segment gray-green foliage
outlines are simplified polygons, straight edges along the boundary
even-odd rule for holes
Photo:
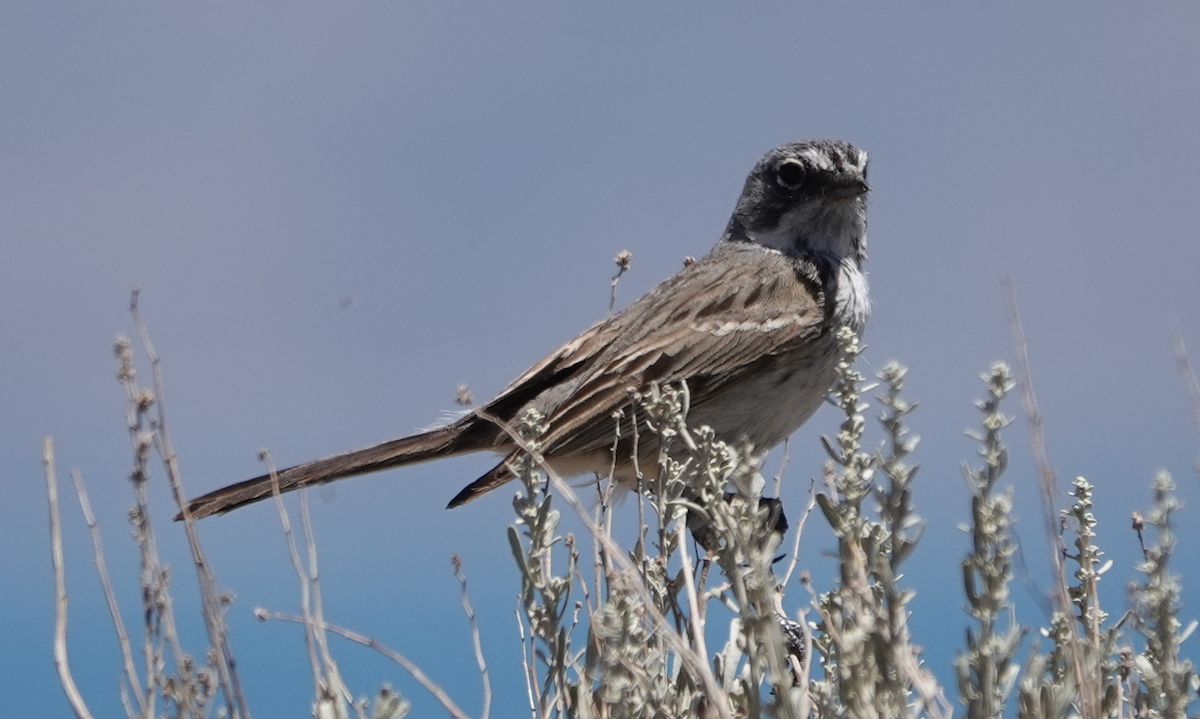
[[[819,717],[948,717],[949,709],[933,676],[921,663],[919,650],[912,642],[907,623],[912,592],[901,585],[900,567],[915,546],[920,521],[913,509],[911,484],[917,469],[904,462],[917,443],[909,435],[903,419],[914,407],[900,397],[906,370],[891,362],[879,373],[888,390],[879,398],[885,410],[879,418],[888,436],[884,447],[871,453],[864,449],[865,413],[869,407],[862,399],[864,378],[853,368],[861,349],[854,334],[842,331],[843,354],[833,392],[834,403],[843,411],[843,421],[835,440],[823,442],[832,461],[825,471],[826,490],[816,499],[837,540],[838,580],[833,589],[819,596],[816,606],[820,620],[814,624],[814,645],[822,674],[809,685]]]
[[[957,657],[955,664],[960,700],[966,705],[968,719],[987,719],[1001,717],[1019,669],[1015,656],[1023,633],[1015,622],[1008,586],[1013,574],[1012,563],[1017,547],[1012,531],[1012,490],[998,491],[996,485],[1007,466],[1007,451],[1000,434],[1012,421],[999,410],[1001,402],[1013,386],[1009,368],[998,363],[983,377],[987,387],[987,398],[977,404],[982,412],[982,432],[968,433],[980,444],[979,453],[984,465],[979,468],[964,467],[964,472],[971,495],[971,548],[962,565],[966,610],[976,624],[966,632],[966,650]]]
[[[911,641],[907,625],[912,591],[902,587],[899,569],[916,545],[920,523],[912,505],[914,468],[905,461],[916,445],[904,422],[913,407],[901,397],[905,370],[891,363],[880,374],[888,389],[880,396],[887,442],[877,452],[863,449],[864,411],[862,377],[852,368],[860,350],[853,332],[841,333],[844,351],[834,395],[845,419],[835,440],[826,443],[831,457],[824,489],[816,499],[838,538],[841,573],[836,587],[814,605],[817,622],[790,618],[785,590],[772,570],[781,537],[772,531],[752,447],[718,442],[708,428],[687,426],[687,386],[654,387],[630,406],[658,436],[665,450],[636,493],[643,523],[629,550],[615,554],[608,519],[612,485],[600,480],[598,505],[586,522],[591,530],[596,581],[586,586],[574,538],[559,536],[545,469],[536,462],[540,417],[527,415],[518,432],[531,456],[520,469],[525,490],[515,502],[520,530],[509,534],[522,579],[523,605],[530,630],[526,671],[534,715],[639,717],[744,716],[948,716],[949,708]],[[709,652],[707,622],[714,615],[723,617],[723,645]],[[567,598],[574,583],[585,598],[568,624]],[[688,527],[704,540],[698,556],[689,555]],[[563,544],[567,560],[556,570],[550,558],[555,545]],[[579,636],[573,622],[579,611],[591,621]],[[809,602],[790,600],[792,614]],[[582,638],[583,651],[570,647]]]
[[[709,428],[687,425],[688,386],[652,387],[613,419],[655,434],[664,451],[633,489],[597,478],[591,509],[539,459],[545,418],[531,411],[510,431],[525,451],[515,468],[523,486],[512,504],[518,519],[507,535],[521,580],[522,661],[531,716],[630,719],[704,717],[885,718],[950,717],[953,712],[909,631],[909,614],[920,609],[900,570],[913,558],[923,524],[914,508],[915,446],[906,423],[915,406],[902,397],[906,369],[891,362],[880,371],[879,420],[885,440],[874,450],[866,444],[869,387],[854,366],[862,351],[853,332],[841,330],[842,356],[831,398],[843,415],[837,435],[823,441],[829,457],[813,500],[837,540],[833,586],[818,592],[805,571],[795,593],[773,571],[781,546],[753,447],[718,441]],[[1141,580],[1130,587],[1131,607],[1115,621],[1100,607],[1099,584],[1110,566],[1099,546],[1092,484],[1077,477],[1051,543],[1061,554],[1058,601],[1045,626],[1032,633],[1018,624],[1010,586],[1016,552],[1012,488],[999,486],[1009,455],[1002,436],[1012,421],[1001,408],[1014,383],[1007,367],[998,363],[983,377],[987,386],[977,440],[981,466],[964,468],[970,494],[969,547],[961,566],[967,619],[966,645],[955,661],[958,696],[969,719],[1184,718],[1195,701],[1200,679],[1181,649],[1197,624],[1180,622],[1182,582],[1170,569],[1178,504],[1169,474],[1156,477],[1152,509],[1134,521],[1142,547]],[[162,416],[148,418],[157,395],[135,386],[129,342],[121,342],[119,377],[129,390],[129,427],[134,446],[135,538],[142,549],[147,687],[141,689],[127,639],[124,695],[129,716],[211,716],[217,684],[229,691],[215,645],[201,664],[183,653],[175,637],[167,573],[156,557],[144,495],[150,449],[159,447],[171,478],[176,471]],[[369,708],[365,698],[352,702],[344,686],[313,714],[345,716],[350,706],[359,718],[398,719],[409,712],[410,704],[386,684]],[[351,631],[305,615],[306,631],[334,632],[385,653],[418,680],[455,718],[468,715],[402,655]],[[614,534],[612,507],[620,492],[631,490],[639,521],[632,540],[623,547]],[[588,535],[582,541],[559,529],[563,505],[578,515]],[[206,607],[227,606],[205,575]],[[491,695],[476,632],[477,661],[484,676],[484,717]],[[316,549],[305,525],[313,569]],[[1022,641],[1029,633],[1040,638],[1032,647]],[[1154,532],[1149,545],[1141,536],[1147,526]],[[219,625],[222,610],[205,616]],[[310,589],[319,603],[315,574]]]
[[[1139,717],[1182,717],[1195,697],[1198,683],[1193,664],[1179,655],[1180,645],[1197,627],[1194,620],[1183,631],[1178,616],[1182,588],[1178,576],[1170,572],[1169,565],[1175,547],[1174,516],[1181,506],[1174,496],[1175,486],[1169,474],[1164,471],[1156,475],[1153,488],[1154,504],[1144,520],[1157,534],[1157,542],[1143,548],[1144,563],[1138,568],[1144,579],[1132,588],[1134,625],[1144,641],[1144,651],[1134,656],[1130,674],[1141,680],[1130,683],[1131,702]]]
[[[574,537],[557,537],[551,486],[537,461],[527,460],[522,473],[526,492],[515,501],[524,540],[515,530],[509,534],[523,579],[524,604],[533,647],[527,668],[534,716],[626,717],[769,716],[837,718],[948,717],[954,713],[908,630],[915,592],[903,586],[901,566],[914,555],[922,524],[913,504],[916,467],[909,461],[918,441],[908,433],[907,418],[915,407],[902,397],[906,369],[891,362],[880,371],[879,418],[885,438],[879,449],[868,449],[864,378],[853,368],[861,350],[852,332],[842,332],[843,356],[831,397],[844,417],[836,436],[823,442],[830,458],[815,502],[837,541],[835,586],[801,601],[788,597],[772,569],[781,539],[769,530],[753,448],[718,442],[708,428],[687,426],[687,387],[655,387],[630,405],[661,438],[666,451],[635,492],[641,527],[628,550],[619,550],[611,531],[612,484],[598,479],[596,507],[585,523],[593,535],[590,588]],[[1196,692],[1196,674],[1178,649],[1195,624],[1180,628],[1178,578],[1166,571],[1173,543],[1170,519],[1178,507],[1164,478],[1156,482],[1155,508],[1148,518],[1160,541],[1145,550],[1144,581],[1134,592],[1133,622],[1110,620],[1099,604],[1098,582],[1109,567],[1098,545],[1091,484],[1076,478],[1061,518],[1070,575],[1061,578],[1073,615],[1055,613],[1037,633],[1046,649],[1022,645],[1030,630],[1018,624],[1010,588],[1016,551],[1012,488],[999,486],[1009,455],[1001,434],[1013,421],[1000,408],[1014,384],[1008,367],[997,363],[986,375],[980,430],[969,433],[979,444],[980,466],[963,468],[970,493],[969,549],[962,563],[965,610],[972,623],[955,666],[959,699],[970,719],[1089,717],[1183,717]],[[527,417],[520,431],[536,457],[539,417]],[[566,560],[551,572],[550,553],[561,543]],[[583,594],[568,617],[567,600],[573,585]],[[702,539],[703,549],[687,539],[685,527]],[[1128,623],[1142,639],[1122,634]]]

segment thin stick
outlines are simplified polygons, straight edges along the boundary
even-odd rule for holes
[[[60,516],[52,439],[46,436],[43,442],[42,460],[44,468],[48,494],[53,571],[55,588],[55,627],[53,648],[55,665],[59,675],[60,682],[77,719],[92,719],[91,714],[75,683],[69,667],[66,642],[68,598],[65,587],[65,573]]]
[[[282,498],[276,469],[271,459],[268,450],[260,450],[259,458],[265,464],[272,483],[272,492],[289,552],[289,556],[300,585],[301,612],[304,620],[304,636],[314,688],[317,692],[321,692],[322,680],[321,667],[314,644],[313,634],[315,629],[312,619],[309,578],[301,561],[290,523],[290,517]]]
[[[686,510],[681,508],[676,510],[675,523],[675,529],[680,556],[681,569],[684,579],[686,597],[691,615],[690,625],[697,654],[705,659],[709,656],[705,641],[704,626],[704,616],[700,610],[691,561],[687,549],[686,520]]]
[[[628,250],[623,250],[614,257],[614,261],[618,269],[615,275],[612,277],[610,291],[610,300],[608,308],[608,312],[611,316],[615,305],[616,292],[618,283],[623,274],[630,268],[632,255]]]
[[[90,533],[94,552],[94,560],[109,610],[111,619],[118,638],[126,679],[137,703],[137,716],[151,717],[142,691],[127,632],[126,632],[106,565],[100,534],[80,472],[73,470],[70,474],[85,521]]]
[[[598,508],[600,516],[596,524],[611,536],[612,520],[612,501],[617,485],[615,475],[620,440],[622,411],[614,412],[614,438],[611,450],[612,459],[607,483],[604,488]],[[604,592],[602,588],[608,588],[607,579],[611,576],[612,566],[603,545],[597,537],[593,536],[594,568],[597,606],[598,610],[603,599]],[[643,512],[643,498],[641,494],[641,482],[639,477],[638,484],[638,510],[640,519]],[[631,406],[631,413],[633,425],[635,452],[637,443],[636,428],[636,414]],[[602,570],[605,582],[601,585]]]
[[[331,684],[330,691],[339,691],[349,703],[353,704],[353,697],[341,678],[340,673],[329,649],[326,635],[324,629],[323,604],[319,581],[319,571],[316,544],[312,528],[308,502],[308,491],[302,487],[299,492],[300,516],[309,562],[309,581],[311,586],[312,606],[312,616],[316,645],[320,651],[326,679]]]
[[[640,436],[637,413],[637,401],[629,401],[632,440],[631,459],[636,480],[636,486],[638,497],[638,527],[646,528],[645,515],[645,504],[646,484],[644,476],[640,466]],[[644,529],[639,529],[637,542],[640,546],[643,542],[643,535]],[[611,518],[605,528],[607,536],[611,537]],[[605,567],[606,571],[611,573],[613,569],[610,563]]]
[[[534,685],[536,681],[536,677],[531,666],[531,659],[532,651],[528,649],[528,645],[532,643],[532,637],[527,641],[520,603],[520,599],[518,597],[518,608],[514,611],[518,624],[518,629],[521,646],[521,660],[522,672],[525,682],[530,711],[533,719],[538,719],[537,704],[535,698]]]
[[[145,687],[144,699],[149,709],[149,716],[155,716],[159,690],[165,683],[163,656],[164,648],[170,652],[175,667],[181,671],[186,662],[186,656],[179,641],[173,610],[173,600],[168,588],[168,573],[163,567],[158,554],[155,533],[152,525],[147,493],[150,449],[153,445],[154,423],[147,415],[154,401],[153,394],[137,385],[131,348],[127,340],[119,337],[114,347],[118,360],[118,379],[126,391],[127,399],[126,418],[133,458],[132,467],[129,477],[135,500],[134,510],[130,516],[139,553],[140,565],[139,579],[141,590],[144,636],[142,647]]]
[[[1177,366],[1189,395],[1198,432],[1200,432],[1200,384],[1191,366],[1182,334],[1176,330],[1173,343]]]
[[[790,451],[790,437],[784,440],[783,449],[783,455],[779,469],[774,477],[775,489],[774,493],[777,498],[781,496],[782,479],[789,461]]]
[[[1043,421],[1032,386],[1026,338],[1016,303],[1015,290],[1009,277],[1004,282],[1007,316],[1013,336],[1016,355],[1017,381],[1020,390],[1022,408],[1030,427],[1030,443],[1041,490],[1043,509],[1043,518],[1048,536],[1053,546],[1052,561],[1060,585],[1063,581],[1063,568],[1061,547],[1061,537],[1057,530],[1056,519],[1058,515],[1055,507],[1057,500],[1056,476],[1047,454]],[[1067,617],[1071,615],[1065,584],[1059,593],[1059,607]]]
[[[792,550],[792,556],[785,574],[780,586],[786,587],[790,580],[798,563],[798,556],[800,540],[807,520],[815,506],[815,480],[810,480],[809,499],[807,506],[796,527]]]
[[[236,670],[223,619],[219,594],[214,577],[207,563],[196,532],[194,520],[188,508],[176,456],[167,431],[161,361],[154,348],[138,307],[139,288],[135,288],[131,296],[130,310],[135,327],[151,363],[157,418],[154,436],[157,449],[164,463],[170,488],[182,515],[186,534],[198,577],[202,600],[202,611],[210,644],[218,658],[214,663],[230,715],[236,719],[249,719],[249,714]]]
[[[804,629],[804,653],[799,674],[800,702],[798,709],[799,717],[806,719],[810,715],[811,703],[808,690],[809,680],[813,663],[813,651],[812,634],[804,611],[798,611],[798,620]]]
[[[1056,475],[1048,459],[1043,422],[1032,385],[1026,338],[1017,305],[1012,278],[1005,278],[1002,284],[1005,292],[1007,320],[1013,335],[1017,369],[1017,383],[1020,391],[1022,408],[1030,428],[1030,443],[1041,491],[1044,528],[1051,547],[1051,556],[1054,578],[1054,597],[1058,610],[1066,617],[1074,616],[1067,586],[1063,560],[1066,550],[1061,534],[1057,530],[1057,496]],[[1071,654],[1075,675],[1079,680],[1082,715],[1087,716],[1098,716],[1100,704],[1096,677],[1084,675],[1085,663],[1080,650],[1081,643],[1076,622],[1069,622]]]
[[[385,656],[403,668],[432,695],[436,698],[451,715],[457,719],[469,719],[468,715],[460,709],[444,690],[420,670],[414,663],[398,652],[389,648],[372,638],[327,622],[322,622],[320,626],[322,630],[331,632],[358,644],[365,646]],[[255,616],[262,621],[275,620],[304,624],[305,620],[302,616],[267,611],[260,608],[255,610]]]
[[[483,706],[481,712],[480,719],[488,719],[490,710],[491,694],[490,680],[482,649],[481,639],[475,615],[468,599],[466,578],[462,573],[461,558],[457,555],[452,555],[452,561],[455,577],[460,581],[463,609],[468,619],[472,636],[475,656],[481,677],[483,692]]]

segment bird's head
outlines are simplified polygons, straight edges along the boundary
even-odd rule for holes
[[[749,175],[726,232],[725,240],[754,242],[790,254],[816,253],[861,262],[865,257],[866,196],[869,190],[866,179],[868,158],[865,152],[845,142],[830,140],[809,140],[783,145],[767,153]]]

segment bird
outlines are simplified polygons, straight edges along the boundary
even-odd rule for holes
[[[530,410],[539,412],[545,428],[538,447],[547,466],[561,476],[608,475],[625,487],[636,486],[638,467],[656,466],[659,449],[654,433],[621,418],[635,393],[672,383],[685,383],[690,400],[689,426],[709,425],[718,440],[749,442],[759,459],[799,428],[821,406],[835,380],[840,348],[836,335],[842,325],[861,335],[871,308],[864,265],[866,255],[867,153],[839,140],[805,140],[781,145],[767,152],[751,170],[723,233],[713,248],[624,309],[600,321],[529,368],[487,403],[446,425],[361,449],[308,462],[221,488],[190,501],[185,510],[193,519],[218,514],[273,496],[275,481],[282,492],[391,468],[480,451],[497,453],[501,461],[449,500],[448,508],[458,507],[516,477],[513,466],[522,453],[509,428]]]

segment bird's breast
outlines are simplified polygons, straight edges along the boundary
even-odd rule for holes
[[[693,407],[688,419],[692,426],[710,425],[719,437],[728,441],[735,441],[744,435],[759,450],[765,451],[779,444],[803,424],[821,405],[836,377],[835,369],[840,350],[833,332],[826,332],[801,348],[786,351],[763,359],[760,369],[723,388],[720,397]]]

